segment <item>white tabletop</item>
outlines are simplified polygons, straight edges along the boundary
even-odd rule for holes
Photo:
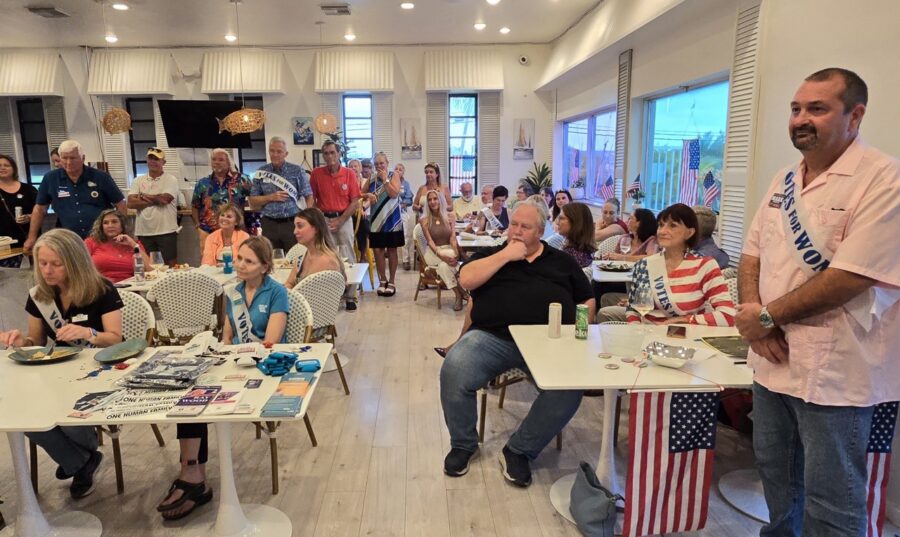
[[[256,367],[239,367],[230,359],[220,366],[213,366],[202,379],[204,383],[238,389],[247,381],[223,383],[221,379],[227,375],[244,374],[248,379],[257,378],[264,379],[259,388],[247,390],[240,402],[252,405],[256,409],[250,414],[230,414],[226,415],[170,418],[163,412],[139,416],[107,420],[101,411],[83,419],[69,417],[75,402],[85,394],[117,389],[115,381],[134,370],[136,364],[124,370],[111,369],[100,373],[97,377],[77,380],[101,366],[92,357],[100,349],[84,349],[79,355],[68,361],[45,365],[24,365],[9,359],[7,351],[0,352],[0,431],[28,431],[47,430],[56,425],[88,425],[150,423],[282,421],[303,418],[322,372],[315,376],[303,401],[298,415],[293,418],[260,418],[259,413],[280,382],[280,377],[265,376]],[[299,355],[300,359],[318,359],[324,367],[330,355],[331,343],[309,344],[312,349]],[[142,362],[159,350],[176,349],[180,347],[150,347],[138,357]],[[296,344],[275,345],[276,350],[294,350],[301,346]]]
[[[474,238],[463,238],[460,236],[457,237],[457,242],[460,248],[467,249],[492,247],[500,245],[504,243],[506,239],[505,237],[499,237],[495,238],[488,235],[479,235]]]
[[[590,325],[587,340],[579,340],[574,338],[574,325],[563,325],[561,338],[549,338],[547,325],[524,325],[510,326],[510,331],[537,385],[543,389],[622,389],[672,391],[699,389],[715,389],[719,387],[749,387],[752,382],[752,370],[746,365],[735,365],[733,361],[719,354],[706,360],[689,363],[679,370],[651,364],[643,369],[621,361],[620,357],[640,349],[641,325],[627,325]],[[652,338],[676,345],[708,349],[703,343],[693,341],[694,338],[716,335],[737,335],[737,329],[688,325],[687,339],[675,340],[665,338],[666,326],[644,326],[651,329]],[[597,357],[600,352],[612,353],[614,358],[604,359]],[[617,364],[619,369],[607,369],[606,364]]]
[[[348,285],[356,286],[361,285],[366,276],[369,268],[368,263],[357,263],[349,266],[345,266]]]
[[[166,272],[141,282],[135,282],[133,277],[121,281],[116,284],[118,288],[129,291],[141,293],[148,292],[156,282],[165,277],[178,271],[174,270],[170,270]],[[205,265],[200,267],[196,267],[189,269],[192,272],[202,273],[212,277],[218,282],[223,285],[231,283],[237,283],[237,277],[234,272],[226,275],[222,267]],[[282,284],[286,281],[290,274],[291,268],[278,268],[273,271],[271,275],[277,281]],[[156,275],[156,271],[148,271],[148,273]]]
[[[597,282],[620,283],[630,283],[632,278],[632,271],[622,272],[618,272],[601,270],[597,265],[605,262],[596,260],[592,262],[593,280]]]

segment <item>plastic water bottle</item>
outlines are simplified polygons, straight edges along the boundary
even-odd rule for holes
[[[133,261],[134,269],[134,281],[143,281],[145,278],[145,270],[143,258],[140,251],[139,247],[135,246],[134,249]]]
[[[224,274],[228,275],[233,273],[233,269],[232,254],[231,248],[225,247],[222,252],[222,256],[224,265]]]

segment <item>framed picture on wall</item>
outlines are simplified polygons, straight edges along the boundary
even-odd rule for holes
[[[418,119],[408,118],[404,118],[400,120],[400,129],[402,142],[401,147],[401,155],[403,160],[418,160],[422,159],[422,146],[420,138],[421,132]]]
[[[314,145],[314,139],[313,118],[309,117],[294,117],[291,121],[294,145]]]
[[[322,161],[321,150],[319,149],[312,149],[312,163],[314,168],[324,165],[324,162]]]
[[[535,127],[535,119],[515,119],[513,127],[514,141],[513,156],[514,160],[533,160],[534,150],[533,144]]]

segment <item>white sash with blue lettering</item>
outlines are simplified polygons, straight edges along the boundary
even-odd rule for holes
[[[306,200],[300,196],[295,186],[288,181],[283,177],[274,173],[261,170],[257,170],[254,175],[254,180],[260,180],[264,183],[272,184],[288,193],[297,206],[301,210],[306,208]]]
[[[490,206],[486,206],[481,209],[482,214],[485,216],[487,222],[491,225],[493,230],[502,230],[502,225],[498,218],[494,215],[492,211]]]
[[[656,299],[657,304],[661,307],[657,308],[663,311],[667,317],[674,317],[687,314],[678,309],[669,297],[673,294],[671,290],[670,283],[668,278],[664,254],[662,252],[645,257],[650,285]]]
[[[47,338],[52,339],[56,342],[56,332],[68,322],[62,315],[56,305],[55,300],[51,300],[48,304],[35,298],[39,287],[35,286],[29,290],[29,293],[44,319],[51,328],[53,332],[52,334],[47,334]],[[93,349],[94,345],[83,339],[69,341],[68,344],[84,347],[89,347]]]
[[[245,300],[237,288],[238,284],[234,284],[225,287],[225,292],[229,299],[231,304],[231,310],[233,322],[240,342],[244,343],[261,342],[262,340],[253,334],[252,329],[253,327],[249,312],[246,306]]]

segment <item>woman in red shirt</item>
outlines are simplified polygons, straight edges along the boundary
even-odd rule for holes
[[[151,262],[143,246],[135,239],[127,234],[124,216],[120,214],[114,209],[109,209],[101,213],[95,222],[89,237],[85,240],[85,244],[95,265],[100,273],[114,283],[132,277],[134,273],[133,258],[134,248],[138,247],[142,255],[145,267],[150,268]]]

